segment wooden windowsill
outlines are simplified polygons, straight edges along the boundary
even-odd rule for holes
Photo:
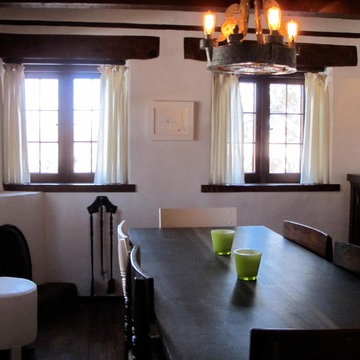
[[[211,193],[215,193],[240,192],[307,192],[330,191],[340,191],[340,184],[292,184],[254,184],[232,185],[201,185],[201,192]]]
[[[4,184],[4,191],[38,191],[45,192],[136,192],[136,184],[120,184],[100,185],[88,183],[33,183],[29,184]]]

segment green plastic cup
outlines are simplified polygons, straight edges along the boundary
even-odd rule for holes
[[[215,230],[211,230],[211,234],[213,247],[215,254],[220,255],[230,255],[235,232],[234,230],[224,229],[213,229]]]
[[[235,261],[236,269],[238,278],[242,280],[248,281],[252,281],[257,279],[258,272],[262,254],[259,250],[249,249],[237,249],[233,251]]]

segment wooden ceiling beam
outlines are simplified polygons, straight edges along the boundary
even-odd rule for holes
[[[149,59],[159,57],[159,47],[160,41],[159,37],[143,36],[102,36],[80,35],[40,35],[18,34],[3,34],[0,34],[0,56],[5,62],[26,63],[50,63],[73,64],[119,64],[129,59]]]
[[[0,0],[0,6],[13,7],[79,7],[83,8],[96,7],[114,7],[140,9],[159,9],[176,10],[205,11],[212,9],[218,11],[222,11],[237,0],[198,0],[195,2],[192,0],[79,0],[75,1],[65,0],[26,0],[18,1]],[[277,0],[284,11],[294,12],[300,15],[345,18],[360,18],[360,2],[355,0]]]

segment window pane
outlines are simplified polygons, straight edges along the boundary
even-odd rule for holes
[[[269,161],[270,173],[299,173],[300,171],[302,131],[303,105],[303,86],[296,84],[270,84],[270,114]]]
[[[92,112],[90,111],[74,111],[74,141],[91,141],[92,137]]]
[[[274,144],[270,144],[269,149],[269,161],[270,173],[285,173],[285,145]]]
[[[100,108],[100,79],[92,79],[91,82],[92,86],[91,88],[91,92],[90,96],[91,96],[92,109],[95,110],[99,110]]]
[[[58,146],[57,142],[58,138],[58,79],[39,79],[25,79],[25,92],[26,120],[28,144],[29,164],[29,168],[30,172],[41,173],[58,173]]]
[[[298,145],[301,141],[301,116],[299,115],[288,115],[287,118],[287,142],[290,143],[298,143]]]
[[[77,173],[90,173],[91,171],[91,153],[92,155],[91,147],[91,143],[74,143],[74,172]]]
[[[285,113],[286,111],[286,85],[284,84],[270,84],[270,113]]]
[[[42,110],[58,110],[58,80],[56,79],[41,79],[40,82],[40,106]]]
[[[301,112],[302,102],[302,87],[303,86],[294,84],[295,85],[288,85],[287,88],[287,112],[290,113],[299,113]]]
[[[74,79],[74,110],[99,110],[100,106],[99,107],[100,99],[100,79]]]
[[[38,173],[40,172],[39,149],[39,144],[37,143],[29,143],[28,146],[28,155],[29,169],[30,173]]]
[[[40,106],[40,93],[39,91],[40,87],[40,83],[39,79],[26,79],[25,82],[25,91],[26,95],[25,100],[25,105],[27,110],[38,110]]]
[[[30,141],[39,141],[40,136],[39,121],[39,112],[37,111],[26,111],[26,120],[27,140]]]
[[[253,173],[254,171],[254,145],[252,144],[244,144],[244,172],[247,173]]]
[[[240,90],[243,112],[254,112],[255,110],[255,89],[256,85],[255,83],[241,82],[240,85]]]
[[[87,173],[94,172],[96,164],[95,158],[96,156],[96,144],[98,137],[99,115],[100,89],[100,79],[74,79],[74,173]]]
[[[98,142],[98,138],[99,120],[99,111],[93,111],[92,114],[92,141]]]
[[[289,173],[299,173],[300,171],[300,152],[301,150],[300,145],[288,145],[286,151],[286,172]]]
[[[41,112],[40,113],[40,140],[44,142],[45,141],[57,142],[58,138],[58,112],[56,111],[43,111]]]
[[[40,147],[41,151],[41,173],[57,173],[58,171],[58,147],[57,143],[41,143]]]
[[[254,136],[255,134],[254,125],[255,127],[254,116],[253,114],[244,114],[244,142],[249,142],[253,143],[255,139]]]
[[[92,172],[94,172],[95,174],[97,159],[97,143],[93,143],[92,146]]]
[[[272,143],[285,143],[286,127],[286,117],[283,115],[271,115],[270,118],[270,137],[269,142]]]

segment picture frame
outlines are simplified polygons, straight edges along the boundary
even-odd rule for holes
[[[190,141],[194,139],[194,102],[184,101],[152,101],[150,108],[150,113],[148,130],[149,136],[151,140],[181,140]]]

